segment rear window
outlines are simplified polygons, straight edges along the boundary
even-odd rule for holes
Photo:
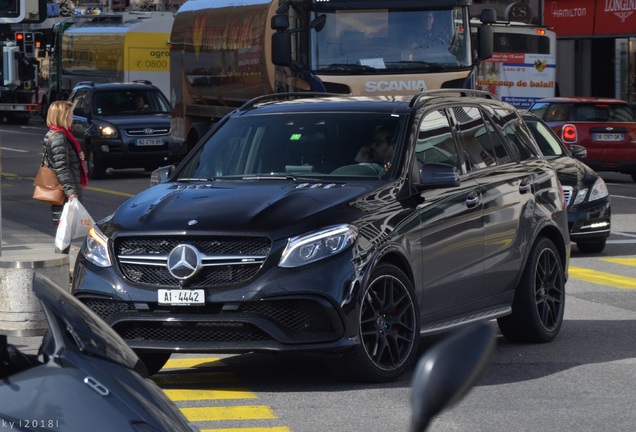
[[[583,122],[633,122],[634,120],[631,110],[627,104],[598,104],[588,103],[582,104],[560,103],[537,103],[529,110],[546,122],[580,121]]]

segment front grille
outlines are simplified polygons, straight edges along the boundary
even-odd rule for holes
[[[136,284],[155,287],[176,287],[180,286],[197,287],[210,287],[243,283],[255,277],[270,252],[271,242],[266,238],[232,237],[192,237],[171,236],[169,237],[120,238],[115,241],[115,253],[120,270],[127,279]],[[167,265],[168,254],[179,244],[188,244],[193,246],[200,252],[202,267],[194,276],[184,281],[175,278],[169,271]]]
[[[146,128],[142,128],[137,127],[128,129],[125,130],[126,135],[132,137],[155,137],[169,135],[170,133],[170,128],[168,127]],[[149,129],[152,129],[152,132],[149,132]]]
[[[190,342],[203,343],[207,342],[226,343],[268,341],[273,338],[254,326],[242,323],[174,323],[152,322],[125,322],[114,326],[115,331],[125,340],[132,341],[174,342],[185,343]]]
[[[310,340],[315,342],[333,340],[337,332],[327,310],[318,302],[306,299],[284,299],[242,303],[238,310],[222,311],[222,304],[215,304],[198,307],[160,307],[149,304],[149,310],[138,312],[132,304],[99,298],[81,297],[81,301],[114,329],[126,340],[140,340],[158,342],[238,342],[275,340],[266,332],[253,323],[259,322],[278,328],[284,335],[283,339],[288,343]],[[166,316],[171,318],[180,317],[188,320],[166,320]],[[148,321],[143,321],[144,317],[149,317]]]
[[[566,207],[569,207],[572,199],[573,191],[573,187],[569,186],[562,186],[565,197],[566,203]]]

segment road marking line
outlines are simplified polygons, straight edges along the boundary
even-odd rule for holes
[[[601,258],[602,262],[603,261],[624,265],[627,266],[636,267],[636,258]]]
[[[569,266],[569,273],[570,277],[575,279],[611,287],[623,289],[636,289],[636,278],[626,277],[606,272],[602,272],[584,268],[573,266]]]
[[[229,406],[225,407],[206,407],[184,408],[179,408],[189,421],[210,421],[233,420],[246,420],[273,419],[277,418],[272,409],[266,406]]]
[[[194,357],[190,358],[181,358],[169,359],[165,366],[161,369],[178,369],[198,367],[215,367],[224,366],[222,362],[221,358],[215,357]]]
[[[192,401],[215,400],[242,399],[256,399],[257,397],[254,393],[246,389],[233,388],[233,389],[163,389],[164,393],[173,401]]]
[[[31,151],[20,149],[11,148],[5,147],[1,147],[1,150],[4,151],[10,151],[24,153],[28,153]]]
[[[210,429],[201,429],[201,432],[291,432],[291,429],[287,427],[258,427],[254,428],[250,427],[251,428],[232,428]]]
[[[179,372],[181,373],[168,373],[164,374],[162,373],[152,376],[152,379],[158,386],[182,384],[199,384],[220,383],[235,382],[239,380],[234,373],[226,372],[218,372],[204,373],[198,372],[195,374],[186,374]]]

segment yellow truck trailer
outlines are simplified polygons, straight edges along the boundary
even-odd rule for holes
[[[104,14],[91,17],[77,17],[57,24],[54,28],[54,39],[49,70],[50,84],[43,105],[47,105],[50,101],[65,99],[76,84],[82,81],[105,82],[127,82],[137,80],[148,80],[160,88],[165,95],[169,97],[169,49],[168,42],[174,18],[173,12],[134,13],[130,12],[117,14]]]

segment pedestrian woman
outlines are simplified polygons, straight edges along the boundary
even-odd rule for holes
[[[73,106],[71,102],[65,101],[54,101],[49,107],[46,120],[49,130],[44,139],[44,163],[55,172],[60,183],[63,187],[68,202],[78,198],[82,203],[83,193],[83,188],[87,186],[88,179],[84,163],[84,155],[79,144],[71,132]],[[51,205],[53,224],[58,226],[64,205]],[[55,249],[55,253],[69,253],[70,246],[63,250]]]

